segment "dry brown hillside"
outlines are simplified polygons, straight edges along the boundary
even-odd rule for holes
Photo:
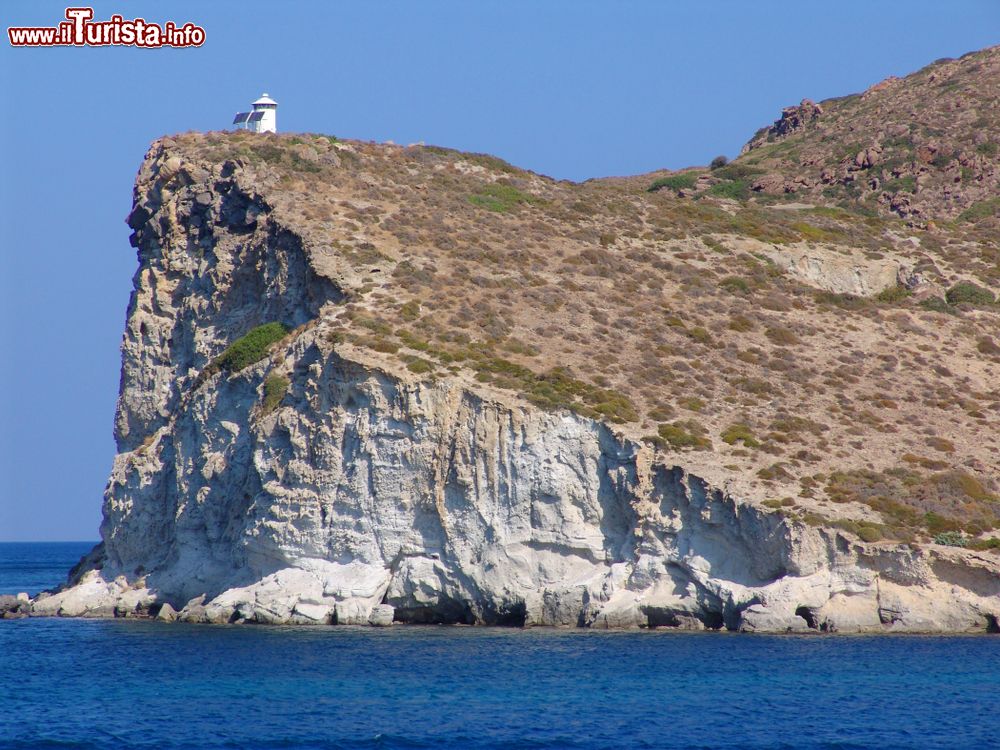
[[[315,135],[188,134],[154,144],[180,159],[179,182],[195,186],[209,165],[227,163],[253,183],[271,222],[299,235],[312,254],[335,267],[349,296],[323,319],[330,346],[413,377],[460,378],[483,390],[521,398],[545,410],[569,409],[608,422],[733,491],[810,522],[830,519],[865,537],[987,546],[1000,519],[1000,310],[994,302],[1000,275],[994,217],[978,208],[997,202],[997,50],[939,64],[856,97],[823,103],[823,114],[785,136],[761,132],[741,160],[722,168],[573,183],[546,178],[487,156],[428,146],[379,145]],[[756,192],[757,174],[818,181],[780,198]],[[913,176],[910,210],[893,212],[889,184]],[[858,152],[879,146],[878,163],[855,170]],[[819,175],[830,169],[856,177],[824,183]],[[929,163],[921,155],[930,142],[938,145]],[[936,222],[912,221],[917,208]],[[862,187],[877,178],[880,191]]]

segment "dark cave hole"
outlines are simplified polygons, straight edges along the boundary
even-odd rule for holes
[[[720,612],[709,611],[704,613],[703,621],[707,629],[716,630],[722,629],[725,623],[724,622],[723,614]]]
[[[527,616],[526,606],[524,602],[516,602],[499,608],[487,624],[506,627],[524,627]]]
[[[795,615],[802,618],[810,629],[818,629],[818,623],[814,612],[809,608],[805,606],[799,606],[795,611]]]

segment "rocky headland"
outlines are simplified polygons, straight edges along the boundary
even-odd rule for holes
[[[569,184],[519,169],[495,157],[421,145],[371,144],[316,135],[188,134],[155,141],[138,172],[129,224],[139,261],[127,315],[115,433],[118,451],[105,495],[102,540],[58,591],[0,601],[5,616],[149,617],[190,622],[338,624],[447,623],[608,628],[658,627],[776,632],[996,632],[1000,615],[1000,444],[998,174],[996,49],[937,65],[846,99],[790,107],[731,164]]]

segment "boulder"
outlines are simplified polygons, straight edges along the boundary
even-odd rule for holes
[[[745,609],[741,614],[738,630],[742,632],[804,632],[809,630],[809,625],[805,618],[785,609],[776,609],[767,607],[761,604],[753,604]]]
[[[169,602],[162,603],[162,605],[156,615],[156,620],[164,622],[173,622],[177,619],[178,615],[175,609],[171,606]]]
[[[205,594],[190,600],[182,609],[178,614],[177,619],[183,622],[189,622],[198,623],[207,622],[206,611],[204,604],[205,598]]]
[[[878,164],[881,159],[881,149],[874,147],[869,147],[858,152],[854,159],[854,165],[860,169],[868,169]]]
[[[299,601],[295,606],[292,613],[308,623],[326,624],[330,622],[332,615],[332,609],[330,605],[305,601]]]
[[[204,607],[204,615],[205,621],[214,624],[228,624],[233,620],[236,613],[236,607],[228,605],[222,605],[211,603]],[[272,622],[265,619],[259,621],[266,622]]]
[[[373,607],[370,615],[368,619],[368,623],[373,626],[380,627],[390,626],[393,624],[394,612],[394,608],[390,605],[384,604],[380,604]]]
[[[787,193],[789,186],[783,176],[776,174],[767,174],[755,179],[751,185],[751,189],[755,192],[761,192],[767,194],[777,195]]]
[[[368,624],[372,609],[365,600],[355,599],[351,599],[343,602],[338,602],[335,606],[334,622],[339,625],[357,625]]]

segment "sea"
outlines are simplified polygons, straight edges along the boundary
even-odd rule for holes
[[[1000,748],[1000,636],[776,636],[655,631],[629,632],[441,626],[399,626],[387,628],[183,625],[143,621],[28,618],[0,621],[0,748],[402,748],[602,749],[607,748],[830,748]],[[35,592],[57,584],[92,543],[0,544],[0,593]]]

